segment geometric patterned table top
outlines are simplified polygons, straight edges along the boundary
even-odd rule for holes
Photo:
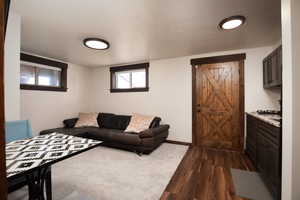
[[[71,156],[76,154],[79,152],[89,149],[98,145],[103,142],[99,141],[78,137],[57,133],[50,133],[52,134],[42,135],[27,139],[14,141],[6,144],[6,156],[7,178],[10,178],[18,174],[23,173],[34,168],[42,166],[46,164],[54,163]]]

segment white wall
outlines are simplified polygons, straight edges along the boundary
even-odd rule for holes
[[[300,59],[299,55],[300,49],[300,0],[282,0],[282,33],[283,55],[283,111],[282,156],[282,200],[300,200],[300,189],[299,191],[300,184],[300,145],[299,147],[300,137],[299,133],[300,127],[300,96],[299,89],[300,81],[299,77],[300,73]]]
[[[300,189],[299,191],[300,185],[300,147],[299,143],[300,141],[300,137],[299,133],[300,129],[300,81],[299,77],[300,75],[300,19],[300,0],[293,0],[292,7],[292,44],[293,62],[292,66],[293,68],[293,78],[292,76],[293,84],[293,114],[293,153],[293,171],[292,178],[293,176],[292,185],[293,183],[292,190],[293,191],[292,198],[294,200],[300,200]]]
[[[68,70],[68,92],[37,91],[27,90],[21,90],[21,119],[26,119],[30,120],[33,131],[33,134],[37,135],[41,130],[58,127],[62,127],[62,120],[67,118],[79,116],[78,115],[79,112],[88,112],[89,110],[90,76],[91,76],[89,68],[80,66],[73,64],[69,63]]]
[[[69,63],[68,74],[68,92],[54,92],[38,91],[20,90],[20,43],[21,21],[21,17],[17,14],[11,11],[9,15],[6,35],[5,48],[5,115],[6,121],[9,121],[23,119],[29,119],[33,129],[33,133],[37,134],[42,130],[62,126],[62,120],[69,117],[77,116],[79,111],[89,111],[89,106],[90,69],[72,64]]]
[[[133,112],[159,116],[163,119],[163,123],[171,124],[169,139],[178,141],[191,142],[192,138],[192,89],[191,70],[190,59],[195,58],[240,53],[246,53],[247,57],[245,64],[245,111],[254,111],[258,109],[278,109],[278,104],[277,100],[281,97],[279,91],[269,91],[263,89],[262,72],[262,59],[274,49],[274,46],[260,48],[212,53],[192,56],[169,59],[150,61],[149,75],[150,83],[150,91],[138,93],[110,93],[110,76],[109,67],[100,67],[93,70],[92,83],[92,100],[91,105],[93,110],[101,112],[110,112],[124,114],[130,114]]]
[[[13,12],[10,12],[8,20],[6,36],[5,45],[4,59],[5,59],[4,63],[5,77],[5,120],[8,121],[15,120],[19,120],[20,118],[20,75],[19,77],[20,69],[20,32],[21,20],[20,16]]]

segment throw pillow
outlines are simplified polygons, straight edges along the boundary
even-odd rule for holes
[[[98,127],[97,116],[98,118],[98,113],[79,113],[79,118],[77,122],[76,123],[75,127]]]
[[[137,114],[133,114],[132,116],[129,124],[125,131],[126,132],[132,132],[139,133],[143,131],[148,129],[150,125],[154,118],[154,116],[148,116]]]

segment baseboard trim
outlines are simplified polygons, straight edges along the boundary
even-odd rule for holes
[[[171,140],[167,140],[164,142],[168,143],[180,145],[191,146],[192,144],[192,143],[177,141]]]

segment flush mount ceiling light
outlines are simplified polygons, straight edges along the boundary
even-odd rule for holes
[[[110,46],[110,44],[106,41],[102,39],[96,38],[88,38],[84,39],[83,43],[86,47],[96,50],[105,50],[109,48]]]
[[[244,16],[234,16],[227,18],[221,21],[219,25],[220,28],[224,30],[230,30],[235,29],[239,27],[245,23],[246,19]]]

